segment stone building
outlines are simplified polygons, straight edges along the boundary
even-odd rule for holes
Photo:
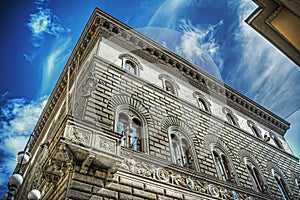
[[[29,144],[30,162],[23,166],[24,181],[16,193],[15,199],[26,199],[29,190],[38,189],[41,193],[41,199],[76,199],[80,200],[97,199],[158,199],[162,200],[181,199],[205,200],[210,199],[300,199],[299,187],[300,173],[299,159],[294,156],[284,138],[284,134],[289,127],[289,123],[170,51],[100,10],[95,9],[69,59],[34,130]]]

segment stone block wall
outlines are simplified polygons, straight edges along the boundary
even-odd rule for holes
[[[210,150],[204,138],[208,135],[214,136],[218,138],[226,145],[237,174],[238,182],[235,187],[242,187],[247,191],[256,193],[251,189],[252,185],[245,164],[242,159],[241,151],[244,150],[251,153],[255,157],[272,194],[279,198],[280,194],[270,170],[266,167],[269,162],[275,163],[284,172],[285,178],[295,196],[299,195],[299,190],[291,178],[291,173],[299,173],[300,170],[298,160],[290,154],[262,141],[248,132],[240,128],[230,124],[219,117],[199,109],[195,104],[191,103],[191,99],[185,99],[179,98],[163,90],[163,88],[144,79],[128,73],[123,69],[102,58],[95,56],[90,63],[89,67],[97,81],[97,86],[86,100],[85,108],[82,114],[83,120],[95,124],[95,128],[98,128],[99,124],[108,124],[107,128],[111,131],[115,132],[115,110],[119,105],[128,104],[142,114],[147,115],[147,139],[149,145],[145,156],[149,159],[158,159],[165,164],[166,167],[174,167],[180,170],[180,167],[172,163],[171,157],[169,136],[164,126],[172,124],[184,127],[193,142],[192,147],[195,152],[194,157],[194,161],[197,167],[192,173],[202,176],[210,177],[210,179],[218,182],[215,166]],[[145,198],[152,199],[167,199],[172,198],[179,199],[182,198],[172,194],[165,189],[157,190],[155,194],[151,193],[150,187],[143,185],[143,191],[139,188],[133,188],[129,185],[123,184],[120,177],[117,182],[110,185],[103,189],[104,192],[113,188],[117,188],[106,198],[133,199]],[[130,153],[121,155],[134,157],[137,152],[130,151]],[[191,87],[191,90],[196,90],[196,88]],[[76,95],[80,95],[79,91]]]

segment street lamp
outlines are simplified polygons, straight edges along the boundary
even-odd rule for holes
[[[2,198],[5,200],[14,200],[14,199],[16,192],[22,184],[23,183],[22,170],[23,166],[29,162],[31,156],[32,155],[28,152],[31,140],[33,138],[34,134],[33,132],[30,136],[28,141],[24,149],[24,151],[20,151],[18,154],[17,158],[19,166],[17,172],[14,174],[9,178],[8,187],[8,193]],[[28,194],[28,199],[33,200],[39,200],[41,197],[41,195],[39,191],[35,189],[33,190],[31,190]]]
[[[33,190],[31,190],[28,194],[27,198],[29,199],[27,200],[39,200],[41,197],[41,195],[39,191],[35,189]]]

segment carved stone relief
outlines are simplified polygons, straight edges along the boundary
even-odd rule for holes
[[[182,187],[186,188],[192,191],[208,195],[214,198],[230,200],[234,199],[247,200],[255,200],[255,198],[246,194],[240,193],[225,187],[216,185],[207,181],[202,180],[190,177],[174,171],[166,169],[165,168],[147,164],[146,163],[137,161],[133,159],[124,159],[123,162],[118,164],[118,168],[126,170],[134,174],[146,177],[161,182],[171,185]]]
[[[65,134],[66,139],[70,140],[72,142],[82,145],[90,145],[90,138],[92,134],[92,132],[91,132],[77,128],[71,125],[67,125],[65,131],[64,136]]]
[[[112,140],[107,139],[102,137],[100,137],[100,144],[99,148],[102,150],[107,151],[105,152],[116,153],[116,142]]]

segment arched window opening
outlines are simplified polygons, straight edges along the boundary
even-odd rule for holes
[[[123,136],[121,139],[121,146],[127,148],[137,151],[143,151],[143,143],[141,139],[142,135],[142,123],[140,119],[136,116],[129,117],[128,113],[122,112],[120,112],[118,117],[117,128],[117,132]]]
[[[177,96],[178,94],[179,87],[173,79],[169,75],[165,74],[161,74],[157,77],[162,81],[162,85],[163,89],[169,93]]]
[[[254,124],[255,123],[249,120],[247,122],[253,133],[256,137],[261,138],[262,138],[261,132],[258,127]]]
[[[171,81],[170,83],[167,79],[165,82],[165,90],[174,95],[175,95],[175,91],[174,87],[171,83]]]
[[[201,93],[197,91],[196,90],[193,94],[194,98],[195,97],[197,101],[197,103],[200,109],[208,112],[211,112],[210,108],[211,104],[210,103],[205,96],[206,95],[204,95]]]
[[[180,148],[180,146],[178,138],[173,134],[171,134],[171,141],[172,139],[171,145],[171,149],[173,153],[172,154],[174,163],[178,165],[182,164],[181,163],[181,156],[180,151],[181,153]]]
[[[246,165],[246,166],[248,170],[251,182],[252,182],[254,190],[258,192],[263,192],[263,182],[261,177],[258,171],[254,166],[247,164]]]
[[[133,56],[133,55],[126,53],[119,55],[119,57],[122,61],[122,68],[129,72],[130,73],[134,75],[140,76],[140,70],[143,70],[143,68],[141,64],[138,59]]]
[[[136,65],[132,62],[128,60],[126,60],[125,63],[124,67],[125,69],[126,70],[130,73],[132,74],[137,75],[137,69]]]
[[[230,113],[227,113],[226,116],[229,123],[233,125],[238,126],[238,124],[234,118]]]
[[[228,122],[233,125],[239,127],[238,120],[237,118],[229,108],[225,107],[224,106],[222,110],[223,112],[226,116]]]
[[[170,141],[171,148],[171,152],[173,163],[182,167],[188,168],[190,169],[194,169],[193,162],[192,163],[191,147],[188,141],[182,134],[178,134],[176,131],[175,133],[171,133],[170,135],[171,143]]]
[[[205,110],[205,111],[209,112],[209,108],[207,104],[202,98],[198,98],[198,103],[201,110]]]
[[[274,135],[273,134],[273,138],[274,142],[278,148],[283,149],[282,143],[280,142],[278,138]]]
[[[215,150],[213,151],[213,155],[215,163],[217,174],[219,179],[224,181],[228,181],[232,180],[230,167],[229,166],[229,162],[227,158],[222,152],[219,152]]]
[[[274,177],[277,185],[284,200],[289,200],[290,198],[289,199],[289,194],[287,186],[284,181],[279,175],[275,174]]]

